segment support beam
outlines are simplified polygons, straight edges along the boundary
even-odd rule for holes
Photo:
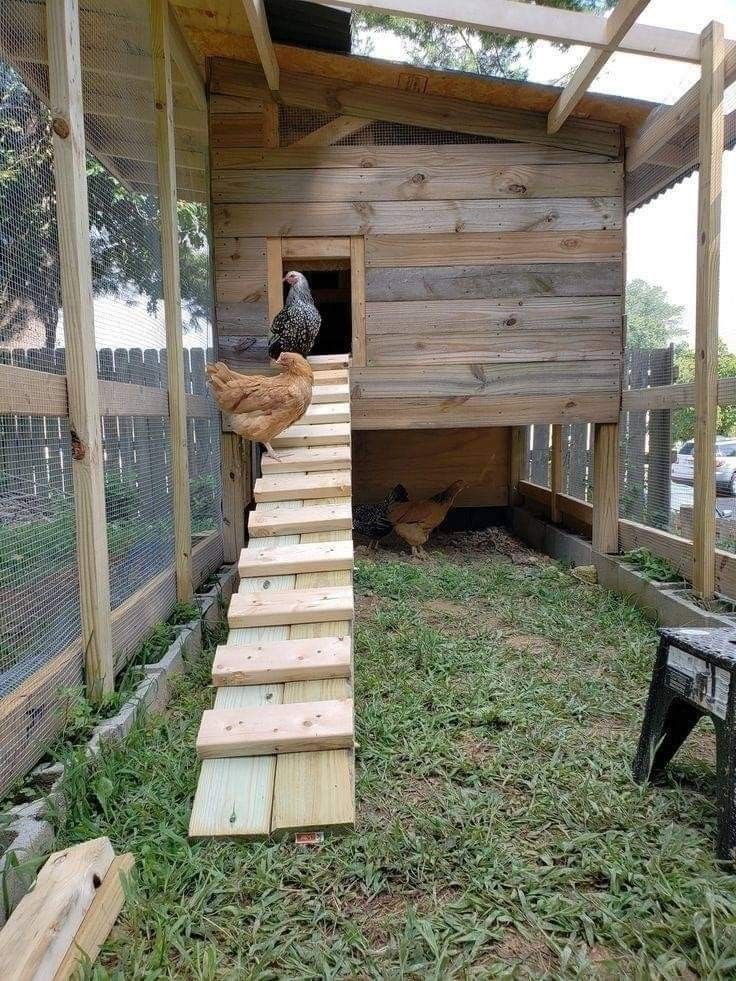
[[[562,448],[562,425],[553,425],[551,436],[550,484],[551,495],[550,500],[550,520],[555,524],[560,521],[560,511],[558,498],[562,488],[563,469]]]
[[[279,67],[271,38],[266,15],[264,0],[242,0],[246,15],[269,89],[277,92],[279,88]]]
[[[114,689],[114,676],[110,610],[109,567],[102,446],[93,305],[79,27],[78,0],[46,0],[50,99],[54,150],[62,303],[64,314],[69,425],[71,435],[81,619],[81,638],[85,661],[85,680],[88,696],[95,701]]]
[[[290,148],[312,146],[329,146],[346,137],[355,134],[371,124],[373,120],[346,115],[342,115],[327,123],[291,144]]]
[[[516,0],[342,0],[341,5],[355,9],[368,9],[380,13],[417,18],[503,34],[544,39],[557,43],[578,44],[596,48],[606,48],[608,41],[607,19],[594,14],[566,10],[540,3],[527,3]],[[634,24],[627,32],[619,47],[624,52],[696,63],[700,60],[698,34],[655,26]],[[333,5],[335,0],[314,0],[318,3]]]
[[[528,453],[529,427],[511,427],[509,478],[509,504],[515,506],[521,504],[521,496],[519,490],[519,484],[526,476]]]
[[[184,378],[178,234],[175,146],[171,68],[172,62],[167,0],[149,0],[150,8],[153,84],[161,225],[162,267],[167,353],[170,430],[171,434],[175,553],[177,597],[180,602],[190,601],[193,595],[191,552],[191,523],[186,406]]]
[[[699,113],[701,82],[697,81],[676,103],[670,106],[663,106],[653,111],[626,152],[625,168],[629,173],[655,157],[670,140],[685,126],[695,120]],[[736,45],[725,54],[724,67],[724,87],[736,81]]]
[[[605,554],[617,554],[619,550],[618,540],[619,492],[619,429],[616,423],[595,424],[594,431],[593,462],[593,493],[592,544],[595,551]]]
[[[650,0],[620,0],[607,19],[607,42],[603,48],[591,48],[555,103],[548,116],[548,130],[550,134],[557,132],[585,94],[591,84],[621,43],[647,5]]]
[[[207,112],[207,102],[203,79],[186,39],[170,6],[168,12],[168,22],[171,45],[172,57],[178,68],[185,85],[193,100],[196,107],[204,112]]]
[[[724,89],[724,33],[722,24],[712,21],[702,33],[702,50],[699,125],[698,233],[697,252],[695,362],[695,448],[693,542],[693,590],[700,598],[711,599],[715,588],[715,518],[716,492],[714,476],[714,451],[716,434],[721,202],[721,177],[724,131],[723,101]]]

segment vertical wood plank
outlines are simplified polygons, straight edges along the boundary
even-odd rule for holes
[[[562,456],[562,425],[553,425],[551,437],[550,478],[550,518],[553,523],[558,523],[560,519],[560,513],[558,505],[558,496],[561,492],[562,488],[563,465]]]
[[[592,539],[593,549],[604,554],[618,554],[619,486],[619,461],[618,424],[613,423],[595,424],[594,431],[593,460],[593,493],[592,497],[593,513]]]
[[[362,367],[366,365],[366,330],[365,307],[365,240],[363,236],[352,236],[350,240],[351,274],[352,360],[355,366]]]
[[[695,366],[695,435],[693,545],[693,588],[697,596],[710,599],[715,590],[715,515],[716,493],[714,477],[714,450],[716,433],[721,199],[721,174],[724,132],[723,98],[724,90],[724,31],[722,23],[711,22],[701,34],[701,71],[699,125],[698,235],[697,250]]]
[[[151,46],[155,111],[155,124],[161,222],[162,265],[167,347],[169,409],[171,434],[176,583],[178,601],[190,601],[193,594],[191,552],[191,516],[187,446],[187,427],[183,356],[177,206],[171,51],[167,0],[150,0]]]
[[[267,287],[269,321],[272,322],[274,318],[283,307],[283,276],[282,253],[282,243],[280,238],[266,238],[266,247]]]
[[[265,103],[263,111],[264,116],[263,129],[263,143],[264,147],[269,149],[278,148],[280,144],[279,111],[279,106],[275,101]]]
[[[46,0],[50,106],[53,118],[53,137],[62,300],[64,314],[69,418],[74,461],[73,470],[80,597],[81,637],[85,661],[85,681],[88,694],[94,701],[113,689],[114,677],[110,613],[109,567],[93,304],[86,168],[78,0]]]
[[[233,433],[222,433],[222,463],[224,559],[226,563],[236,562],[245,543],[245,513],[243,456],[240,437]]]
[[[527,467],[529,440],[529,427],[512,427],[511,432],[509,474],[509,501],[511,505],[519,505],[521,501],[518,489],[520,481],[525,479]]]

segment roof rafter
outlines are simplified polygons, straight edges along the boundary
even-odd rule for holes
[[[607,19],[609,41],[604,48],[591,48],[565,87],[548,115],[548,133],[556,133],[575,108],[595,78],[600,72],[648,4],[650,0],[620,0]]]
[[[171,42],[172,58],[197,108],[206,112],[207,104],[203,78],[170,4],[168,10],[169,34]]]
[[[341,5],[357,9],[368,9],[382,13],[461,25],[482,30],[597,48],[606,48],[608,42],[608,17],[512,0],[340,0]],[[620,51],[696,63],[700,61],[700,34],[643,24],[633,24],[619,45]],[[313,0],[318,3],[330,5],[335,0]],[[728,48],[735,41],[726,41]]]
[[[264,0],[242,0],[245,11],[269,89],[277,92],[279,88],[279,67],[269,29],[266,14]]]

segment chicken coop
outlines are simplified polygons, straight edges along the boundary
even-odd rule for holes
[[[667,559],[704,597],[736,595],[735,534],[717,524],[708,453],[695,460],[695,500],[684,525],[673,522],[668,496],[673,410],[693,407],[699,445],[714,443],[717,406],[733,402],[733,377],[716,380],[720,158],[736,139],[732,90],[736,59],[717,24],[698,35],[632,23],[643,4],[623,3],[619,20],[500,0],[487,28],[590,46],[592,63],[565,88],[391,63],[350,53],[349,11],[295,0],[193,0],[169,4],[164,0],[8,0],[0,8],[0,459],[0,790],[37,762],[57,727],[61,692],[75,685],[108,689],[146,633],[242,548],[259,461],[220,417],[205,384],[205,365],[216,358],[245,373],[268,371],[268,326],[284,303],[286,271],[305,273],[323,323],[314,356],[349,355],[353,501],[377,502],[399,481],[420,497],[462,478],[468,485],[455,504],[505,521],[512,507],[526,509],[587,537],[601,555],[642,546]],[[678,381],[669,348],[641,352],[627,348],[625,322],[627,215],[699,168],[697,360],[693,380]],[[590,78],[621,41],[625,51],[702,65],[702,78],[673,107],[586,92]],[[462,4],[437,4],[436,20],[462,21]],[[422,5],[395,1],[390,10],[423,16]],[[388,9],[388,3],[350,0],[343,7]]]

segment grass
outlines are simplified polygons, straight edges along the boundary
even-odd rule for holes
[[[94,971],[94,978],[482,978],[497,976],[727,978],[736,970],[736,880],[714,862],[714,778],[709,735],[697,735],[663,783],[644,789],[633,784],[630,773],[657,635],[632,604],[597,587],[586,586],[555,565],[517,566],[497,557],[449,550],[420,565],[390,557],[358,563],[356,578],[359,600],[356,653],[358,831],[315,850],[298,849],[290,839],[271,843],[187,842],[186,831],[197,774],[193,747],[201,711],[212,704],[207,662],[181,681],[166,716],[150,717],[122,749],[108,749],[95,763],[72,757],[68,778],[71,806],[60,819],[62,844],[108,833],[117,851],[133,850],[137,861],[132,893]]]
[[[669,561],[655,554],[644,548],[637,548],[626,553],[620,558],[650,579],[657,582],[681,582],[683,577]]]

